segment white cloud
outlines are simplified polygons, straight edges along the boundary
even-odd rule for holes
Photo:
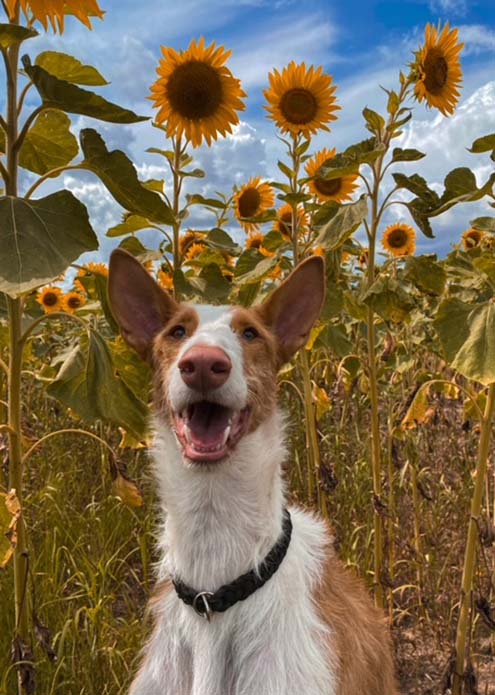
[[[431,11],[435,13],[443,12],[452,15],[464,16],[467,12],[468,8],[468,0],[432,0],[429,4]]]
[[[462,55],[464,56],[473,55],[478,55],[487,52],[495,53],[495,31],[484,25],[462,25],[458,28],[461,41],[465,44]]]

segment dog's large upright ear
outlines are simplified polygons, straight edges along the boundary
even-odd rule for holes
[[[120,328],[122,335],[128,344],[138,352],[143,359],[149,359],[153,339],[160,330],[177,310],[178,306],[177,302],[156,283],[142,265],[130,254],[122,249],[116,249],[111,254],[109,266],[109,296],[112,312]]]
[[[322,257],[312,256],[301,263],[290,275],[267,299],[258,309],[262,320],[267,324],[278,339],[280,359],[280,364],[288,362],[297,350],[306,344],[311,330],[320,313],[325,297],[325,265]]]

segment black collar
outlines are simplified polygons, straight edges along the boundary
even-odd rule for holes
[[[216,592],[198,591],[188,586],[179,579],[174,579],[173,583],[179,598],[187,604],[193,607],[198,614],[209,620],[212,613],[225,611],[239,601],[243,601],[266,583],[278,569],[286,554],[290,542],[292,530],[292,523],[289,511],[285,508],[282,526],[282,533],[278,541],[271,549],[257,570],[252,570],[242,575],[229,584],[222,586]]]

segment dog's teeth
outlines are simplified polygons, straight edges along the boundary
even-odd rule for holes
[[[225,429],[223,437],[222,443],[219,447],[219,448],[224,446],[226,443],[229,437],[231,429],[231,425],[229,422],[229,424]]]

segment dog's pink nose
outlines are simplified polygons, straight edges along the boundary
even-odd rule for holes
[[[225,383],[230,373],[232,366],[230,359],[226,353],[220,348],[209,346],[198,346],[189,349],[180,361],[178,365],[183,381],[192,389],[203,392],[218,388]]]

